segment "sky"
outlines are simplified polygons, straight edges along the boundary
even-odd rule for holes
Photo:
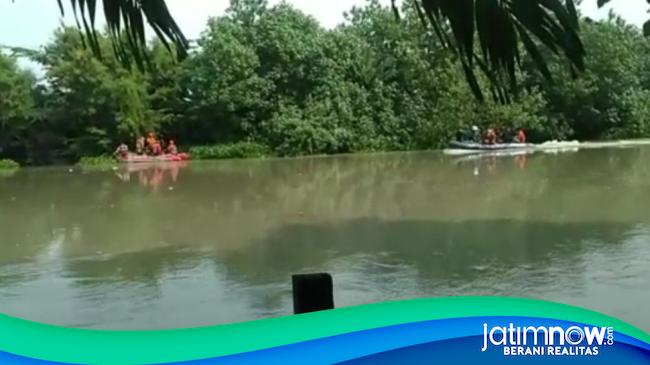
[[[54,29],[59,26],[62,20],[67,24],[74,25],[74,19],[69,8],[63,20],[60,14],[56,0],[0,0],[0,45],[15,46],[29,48],[36,48],[48,42]],[[168,7],[188,39],[196,39],[204,28],[209,17],[221,15],[229,4],[229,0],[167,0]],[[291,4],[316,18],[326,27],[334,27],[343,20],[342,13],[355,5],[363,4],[364,0],[286,0]],[[584,0],[581,9],[583,14],[596,19],[606,17],[611,8],[628,21],[640,26],[650,18],[650,14],[646,11],[649,7],[645,0],[613,0],[612,4],[602,9],[597,9],[596,0]],[[281,0],[269,0],[270,5],[277,3]],[[391,0],[380,0],[387,5]],[[64,1],[69,7],[69,1]]]

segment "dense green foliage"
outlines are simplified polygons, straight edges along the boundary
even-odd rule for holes
[[[19,69],[15,59],[6,56],[0,53],[0,160],[5,156],[17,157],[17,150],[30,144],[29,138],[26,132],[37,117],[37,108],[35,102],[34,91],[36,87],[34,77],[28,72]]]
[[[0,170],[13,170],[19,168],[20,166],[18,163],[10,159],[0,159]]]
[[[270,152],[267,146],[255,143],[245,142],[236,142],[238,143],[216,145],[212,146],[198,146],[192,147],[189,151],[193,159],[229,159],[252,158],[262,158],[268,156]]]
[[[32,75],[19,69],[13,59],[0,55],[0,156],[32,164],[79,160],[82,156],[97,156],[109,153],[121,142],[133,143],[136,136],[155,129],[164,138],[174,138],[183,150],[191,150],[198,158],[210,158],[337,153],[440,148],[450,141],[459,128],[471,125],[526,128],[533,139],[568,138],[593,139],[650,136],[650,109],[645,102],[650,94],[650,45],[638,29],[615,19],[597,23],[582,21],[582,35],[587,50],[586,71],[576,80],[564,58],[546,53],[554,84],[542,76],[531,57],[525,57],[519,75],[520,89],[509,105],[476,102],[457,57],[441,46],[433,31],[425,31],[414,9],[405,7],[398,22],[390,9],[370,0],[364,7],[350,10],[343,25],[325,30],[312,18],[286,4],[269,7],[264,0],[239,0],[221,17],[211,19],[197,46],[183,62],[176,62],[162,44],[154,41],[147,50],[150,66],[144,74],[135,65],[128,68],[111,55],[111,40],[99,35],[97,47],[107,50],[99,60],[84,46],[77,30],[65,28],[56,31],[52,41],[39,52],[38,60],[45,68],[44,80],[38,83]]]
[[[104,170],[111,169],[117,166],[117,161],[113,157],[106,155],[100,155],[102,156],[83,157],[78,161],[77,165],[83,168],[88,169],[93,169]]]
[[[414,0],[408,4],[413,7],[424,26],[435,33],[440,43],[459,58],[469,85],[477,98],[483,101],[483,91],[475,73],[479,70],[487,77],[495,100],[510,101],[510,92],[517,89],[517,74],[522,48],[531,55],[535,65],[547,79],[551,78],[545,58],[540,51],[540,47],[550,49],[562,54],[572,66],[580,71],[584,70],[584,48],[578,33],[579,24],[576,6],[582,0],[495,0],[491,1],[469,0],[458,1],[436,0]],[[147,60],[145,29],[142,25],[146,21],[166,47],[171,51],[170,43],[174,44],[175,50],[180,57],[186,57],[189,44],[169,12],[164,0],[104,0],[104,12],[115,55],[125,64],[136,63],[142,70]],[[70,0],[79,31],[96,56],[101,56],[102,51],[95,27],[97,0]],[[247,0],[232,0],[234,9],[244,8]],[[395,0],[391,0],[391,8],[397,18],[401,15]],[[611,0],[598,0],[597,4],[600,8]],[[64,14],[63,1],[58,0],[60,11]],[[643,29],[650,29],[650,21]],[[480,52],[475,51],[478,44]]]

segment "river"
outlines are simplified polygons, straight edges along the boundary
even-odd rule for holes
[[[567,153],[495,158],[450,157],[437,152],[361,155],[313,158],[201,162],[157,168],[95,172],[66,167],[24,169],[0,176],[0,312],[44,323],[87,328],[120,329],[151,329],[202,326],[291,314],[291,273],[326,271],[333,274],[337,307],[391,300],[458,295],[491,295],[536,298],[581,306],[611,315],[650,332],[650,317],[646,306],[650,301],[650,147],[598,149]]]

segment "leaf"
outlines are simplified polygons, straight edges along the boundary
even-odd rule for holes
[[[168,10],[165,0],[103,0],[103,9],[109,32],[112,37],[114,51],[119,60],[125,64],[130,63],[130,55],[125,51],[127,47],[137,66],[143,69],[147,61],[145,49],[146,45],[146,37],[144,24],[145,19],[169,51],[175,50],[179,58],[186,57],[189,43]],[[82,32],[84,42],[92,49],[96,56],[101,57],[95,26],[96,12],[96,0],[69,0],[72,7],[78,29]],[[62,14],[64,14],[62,0],[57,0]],[[121,38],[123,29],[125,33],[125,38]]]
[[[535,63],[537,67],[545,78],[550,81],[552,80],[552,76],[547,66],[546,62],[532,39],[528,34],[528,33],[520,24],[516,23],[517,28],[523,44],[526,50],[531,57]]]
[[[467,79],[476,97],[482,100],[482,93],[477,92],[476,79],[473,66],[474,58],[474,39],[478,38],[481,49],[481,59],[489,70],[495,77],[490,78],[501,95],[502,90],[501,82],[507,81],[512,91],[516,91],[516,65],[520,57],[517,48],[519,42],[525,43],[524,47],[529,52],[542,73],[548,76],[548,71],[535,40],[556,54],[563,53],[576,70],[584,71],[584,62],[585,52],[578,34],[578,24],[577,13],[573,0],[562,1],[558,0],[420,0],[426,16],[442,43],[459,56]],[[499,96],[500,101],[508,99],[507,95]]]

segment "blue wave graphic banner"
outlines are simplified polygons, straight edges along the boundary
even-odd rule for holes
[[[442,299],[378,304],[230,325],[194,329],[163,331],[121,332],[68,329],[42,325],[7,317],[0,319],[0,364],[34,365],[51,364],[166,364],[203,365],[280,364],[338,364],[355,365],[378,364],[600,364],[650,365],[650,336],[645,332],[618,320],[589,311],[553,303],[505,298],[446,298]]]

